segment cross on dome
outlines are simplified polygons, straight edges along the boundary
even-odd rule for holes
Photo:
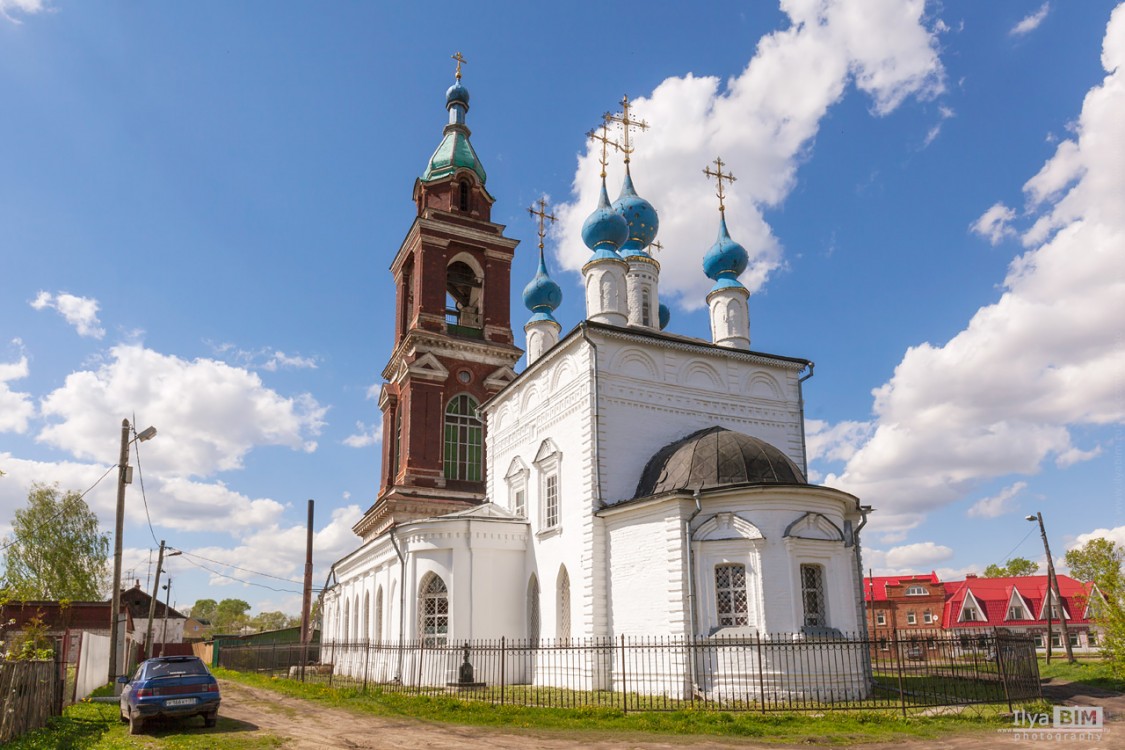
[[[630,144],[630,133],[631,129],[647,130],[649,126],[646,121],[630,117],[630,104],[627,94],[622,98],[622,114],[616,115],[607,112],[602,116],[606,123],[614,122],[620,124],[623,132],[623,143],[619,148],[625,155],[624,162],[627,166],[630,162],[630,154],[635,150]]]
[[[462,64],[467,64],[467,60],[463,57],[461,52],[458,51],[450,58],[455,60],[457,63],[455,76],[457,81],[460,81],[462,76],[461,68]]]
[[[600,176],[604,181],[606,177],[606,169],[608,165],[607,154],[608,147],[611,146],[616,150],[620,150],[620,144],[608,138],[608,120],[604,120],[600,126],[601,134],[598,134],[597,129],[593,129],[587,133],[587,137],[593,140],[601,142],[601,157],[599,161],[601,168]]]
[[[732,184],[736,180],[735,176],[729,171],[725,173],[722,170],[724,163],[719,156],[713,161],[716,166],[716,170],[711,170],[709,166],[704,169],[703,173],[708,176],[716,179],[718,189],[716,195],[719,199],[719,209],[721,213],[725,214],[725,208],[724,201],[725,195],[723,185],[724,180]]]

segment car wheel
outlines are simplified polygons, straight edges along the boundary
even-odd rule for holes
[[[131,735],[135,735],[140,734],[143,730],[144,720],[138,717],[129,716],[129,728],[128,733]]]
[[[212,713],[203,715],[204,721],[204,726],[207,728],[212,728],[216,726],[217,720],[217,711]]]

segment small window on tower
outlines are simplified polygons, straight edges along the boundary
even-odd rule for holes
[[[470,208],[470,194],[471,188],[470,183],[466,180],[462,180],[459,185],[459,210],[463,212],[468,212]]]
[[[642,299],[641,322],[644,327],[651,327],[652,323],[651,308],[651,294],[649,288],[644,288],[642,291]]]

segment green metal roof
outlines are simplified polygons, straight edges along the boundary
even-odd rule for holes
[[[467,168],[476,173],[482,185],[486,182],[486,173],[469,140],[467,133],[459,127],[446,127],[444,138],[432,156],[426,169],[421,178],[425,183],[454,174],[458,169]]]

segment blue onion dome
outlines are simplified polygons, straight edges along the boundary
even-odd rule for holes
[[[469,105],[469,91],[458,81],[446,91],[446,102],[448,107],[456,103],[463,104],[467,109]]]
[[[600,257],[617,258],[617,249],[628,237],[629,229],[625,219],[610,206],[604,178],[603,178],[598,206],[585,222],[582,229],[583,242],[595,253],[595,259]]]
[[[644,249],[655,239],[659,226],[659,220],[656,210],[651,204],[636,193],[628,167],[621,193],[613,205],[613,210],[623,217],[628,227],[628,237],[621,247],[620,252],[623,257],[639,254],[645,254]]]
[[[660,330],[664,330],[670,322],[670,310],[666,304],[660,302],[658,312],[659,326]]]
[[[541,314],[545,314],[545,318],[552,319],[550,313],[560,306],[562,299],[562,294],[560,286],[550,278],[547,271],[543,254],[541,249],[538,270],[535,276],[523,290],[523,298],[525,306],[532,312],[537,314],[531,320],[542,319]]]
[[[744,247],[733,240],[730,236],[725,220],[725,213],[721,219],[718,238],[705,255],[703,261],[703,268],[708,277],[715,280],[724,279],[735,280],[746,268],[748,264],[748,254]]]

